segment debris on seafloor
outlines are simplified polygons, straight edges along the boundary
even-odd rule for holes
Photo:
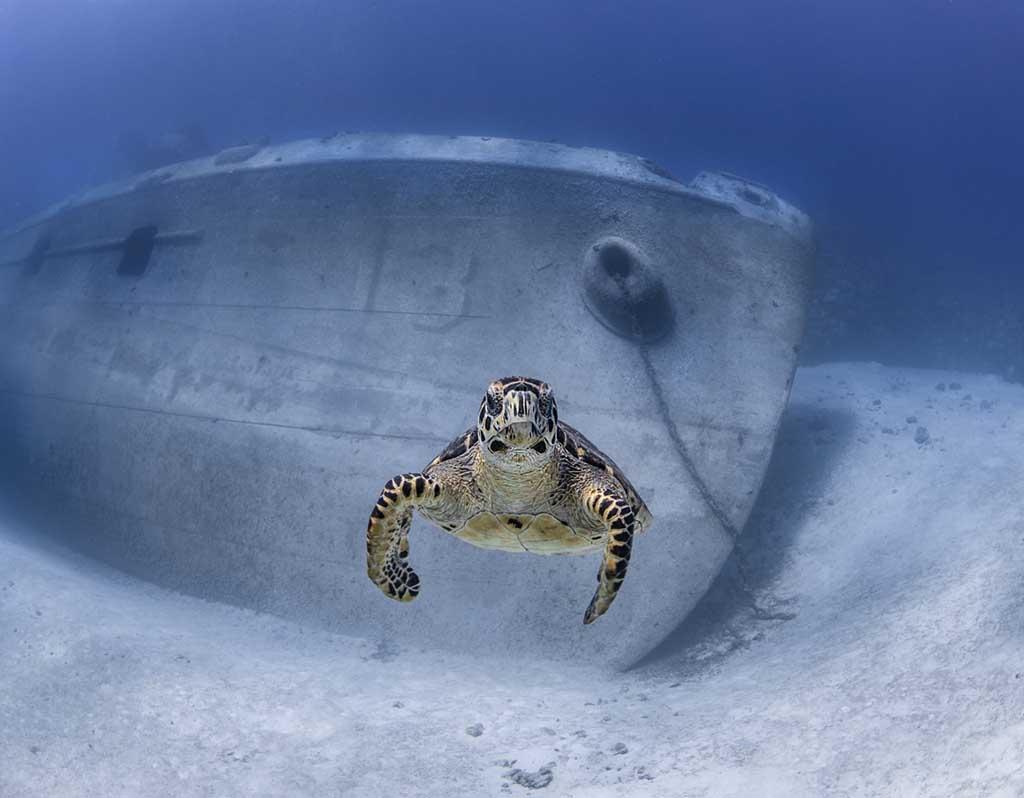
[[[546,765],[541,767],[535,771],[528,771],[518,768],[512,769],[505,774],[507,778],[528,789],[540,789],[548,786],[553,781],[553,772],[554,762],[551,762]]]

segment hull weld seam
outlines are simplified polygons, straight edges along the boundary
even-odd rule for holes
[[[145,413],[216,423],[222,422],[227,423],[293,430],[328,435],[380,438],[423,441],[433,443],[444,443],[446,439],[435,436],[383,433],[294,424],[279,422],[258,421],[175,411],[85,400],[50,394],[40,394],[0,388],[0,395],[16,396],[31,399],[40,399],[103,409]]]

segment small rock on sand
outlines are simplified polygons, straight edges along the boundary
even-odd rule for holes
[[[549,763],[549,765],[542,767],[535,771],[527,771],[517,768],[510,771],[505,775],[516,783],[528,789],[540,789],[548,786],[553,779],[553,774],[552,767],[554,763]]]
[[[916,430],[914,438],[915,442],[921,445],[927,444],[930,440],[930,436],[926,427],[922,426],[918,426]]]
[[[476,723],[466,727],[465,731],[467,735],[474,737],[478,737],[482,735],[484,730],[484,727],[482,723]]]

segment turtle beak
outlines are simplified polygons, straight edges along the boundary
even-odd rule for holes
[[[531,392],[525,391],[513,391],[506,395],[504,406],[505,423],[503,432],[508,444],[515,446],[527,446],[541,433],[537,423],[537,396]]]
[[[525,445],[536,437],[536,425],[531,421],[516,421],[506,426],[505,435],[510,444],[520,446]]]

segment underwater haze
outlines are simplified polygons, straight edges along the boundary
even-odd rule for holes
[[[1019,147],[1024,124],[1024,8],[1012,0],[977,3],[922,0],[819,3],[808,0],[696,2],[336,2],[243,0],[154,2],[45,0],[5,3],[0,13],[0,92],[4,219],[9,220],[110,176],[119,137],[132,132],[154,137],[196,124],[214,147],[267,136],[274,141],[343,130],[493,135],[560,141],[647,155],[687,180],[700,168],[723,168],[767,184],[824,223],[862,229],[865,236],[928,258],[957,254],[989,269],[1018,263],[1024,236],[1017,221],[1024,164]]]
[[[1014,1],[914,0],[819,3],[810,0],[695,2],[417,2],[117,1],[5,2],[0,10],[0,218],[3,227],[78,190],[168,158],[179,160],[245,141],[327,135],[339,130],[506,136],[612,149],[651,157],[686,182],[702,169],[723,169],[765,184],[813,216],[821,249],[818,306],[804,355],[811,361],[844,357],[947,367],[978,367],[1014,378],[1024,366],[1015,347],[1024,332],[1019,303],[1024,271],[1024,200],[1024,7]]]
[[[0,0],[0,797],[403,796],[410,798],[812,798],[1024,796],[1024,15],[1020,0],[650,0],[444,1]]]

